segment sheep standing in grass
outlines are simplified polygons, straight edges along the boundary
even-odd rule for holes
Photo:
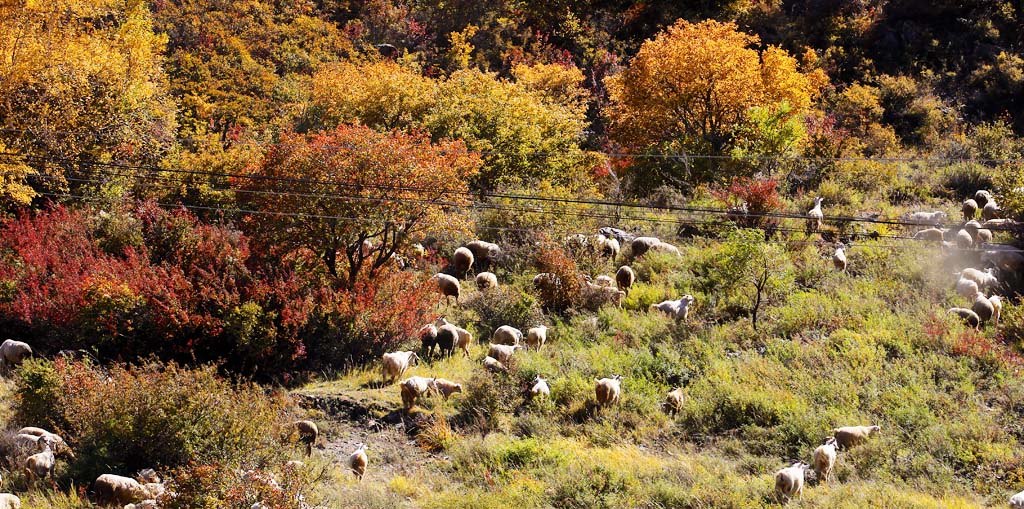
[[[432,354],[434,349],[437,344],[437,338],[438,330],[435,324],[426,324],[417,332],[421,342],[421,355],[426,358],[429,358]]]
[[[661,241],[651,246],[650,251],[654,252],[665,253],[669,253],[673,254],[677,256],[682,256],[680,250],[675,246],[671,244]]]
[[[455,348],[464,352],[465,357],[470,357],[469,347],[472,343],[472,336],[467,329],[456,327],[457,338],[455,344]]]
[[[978,207],[983,207],[988,204],[989,201],[993,200],[993,195],[987,190],[977,190],[974,196],[974,199]]]
[[[455,298],[456,303],[458,303],[461,291],[459,280],[452,276],[445,274],[438,273],[431,278],[437,282],[439,293],[445,297],[446,304],[448,304],[451,297]]]
[[[966,229],[961,229],[956,233],[955,240],[955,244],[958,249],[970,249],[974,243],[974,239]]]
[[[978,209],[978,204],[976,200],[969,198],[962,203],[962,211],[963,217],[965,221],[969,221],[974,219],[977,213]]]
[[[347,464],[348,468],[352,471],[359,481],[363,478],[368,464],[368,458],[366,454],[366,444],[362,443],[357,444],[357,449],[348,457]]]
[[[42,435],[37,440],[38,446],[42,451],[28,457],[25,461],[25,471],[29,480],[30,485],[34,485],[38,479],[49,479],[52,486],[56,489],[56,486],[53,474],[56,463],[56,459],[53,450],[53,443],[51,439]]]
[[[618,256],[621,249],[619,241],[614,238],[610,238],[600,235],[598,245],[602,255],[611,259],[614,261]]]
[[[812,455],[814,466],[822,482],[828,483],[832,478],[837,456],[837,442],[834,437],[830,437],[825,443],[814,450]]]
[[[586,281],[584,290],[586,303],[587,308],[596,310],[606,303],[612,303],[617,307],[621,308],[625,293],[613,287],[602,286]]]
[[[7,493],[0,493],[0,509],[21,509],[21,503],[20,498],[13,494]]]
[[[1021,491],[1012,496],[1009,501],[1009,507],[1013,509],[1024,509],[1024,491]]]
[[[466,244],[464,247],[471,251],[475,258],[477,267],[487,270],[500,258],[502,252],[500,247],[496,244],[479,240],[475,240]]]
[[[306,446],[306,451],[307,457],[311,455],[313,446],[317,440],[319,435],[319,430],[317,426],[313,421],[307,420],[300,420],[292,423],[293,432],[297,432],[299,437],[299,441]]]
[[[499,361],[492,357],[488,356],[483,359],[483,364],[485,368],[493,372],[506,372],[507,370],[503,364]]]
[[[400,382],[400,393],[403,404],[404,410],[410,410],[421,396],[432,389],[431,383],[432,379],[418,376],[414,376]]]
[[[6,339],[0,346],[0,370],[6,371],[11,368],[19,365],[27,358],[33,355],[31,347],[26,343],[10,339]]]
[[[994,307],[987,297],[980,292],[979,292],[974,295],[974,301],[971,308],[978,316],[982,323],[987,322],[992,319],[995,311]]]
[[[822,208],[823,198],[817,196],[814,201],[814,207],[807,212],[807,232],[816,232],[821,229],[823,221],[823,213]]]
[[[512,357],[516,350],[524,348],[522,345],[511,345],[489,344],[488,356],[493,358],[502,363],[507,363]]]
[[[491,343],[503,345],[518,345],[521,341],[523,337],[523,333],[519,330],[513,327],[506,325],[502,325],[496,329],[492,335]]]
[[[917,225],[926,226],[938,226],[948,219],[947,213],[941,211],[929,212],[923,212],[919,211],[913,213],[907,218],[907,222]]]
[[[540,325],[539,326],[528,329],[526,339],[526,344],[528,348],[532,348],[538,351],[543,347],[546,342],[548,326]]]
[[[608,406],[615,404],[619,401],[621,394],[621,381],[623,377],[620,375],[614,374],[609,378],[595,379],[595,394],[598,406],[602,408]]]
[[[615,284],[614,280],[611,276],[605,275],[601,275],[596,278],[595,279],[594,283],[599,286],[604,287],[611,287]]]
[[[458,343],[460,335],[460,328],[448,322],[442,318],[437,321],[442,324],[438,326],[437,339],[437,343],[439,354],[443,356],[448,357],[453,354],[456,343]]]
[[[412,366],[417,364],[418,358],[417,354],[412,351],[401,351],[399,352],[385,353],[382,357],[382,377],[386,384],[390,384],[395,382],[399,378]]]
[[[446,402],[453,393],[463,393],[463,385],[446,379],[434,377],[431,382],[431,388],[442,395]]]
[[[666,410],[669,415],[675,415],[682,410],[685,399],[683,389],[684,388],[680,387],[668,392],[664,405]]]
[[[809,466],[808,464],[801,462],[796,462],[792,466],[781,469],[776,472],[775,479],[776,479],[775,486],[776,495],[780,503],[786,503],[794,497],[801,498],[803,489],[805,473]]]
[[[993,199],[983,206],[981,215],[983,220],[991,220],[997,218],[999,213],[1000,209],[997,203]]]
[[[468,249],[464,247],[460,247],[455,250],[452,263],[455,272],[459,278],[464,278],[472,268],[474,261],[473,253]]]
[[[126,504],[139,502],[146,499],[148,495],[143,485],[137,480],[127,477],[111,474],[101,474],[92,485],[97,505],[102,506],[116,505],[120,506]]]
[[[862,443],[872,436],[880,432],[880,426],[873,425],[871,426],[849,426],[837,428],[833,430],[833,435],[840,449],[845,450]]]
[[[845,271],[847,267],[847,259],[843,245],[839,244],[836,248],[832,258],[835,268],[840,271]]]
[[[914,236],[915,239],[929,241],[940,242],[944,240],[944,236],[947,230],[936,228],[929,228],[917,232]]]
[[[550,389],[546,379],[542,378],[537,374],[529,391],[530,397],[532,400],[541,396],[550,397]]]
[[[980,327],[981,320],[977,313],[970,309],[955,307],[947,309],[948,313],[956,314],[958,316],[970,327],[976,329]]]
[[[685,295],[677,300],[669,300],[656,304],[652,304],[649,308],[649,312],[660,312],[664,313],[678,321],[679,320],[683,321],[687,320],[690,305],[696,300],[692,295]]]
[[[988,300],[993,309],[993,313],[992,317],[994,325],[998,326],[1001,314],[1002,308],[1002,299],[999,295],[994,295],[990,297],[989,296]]]
[[[630,244],[631,248],[631,258],[635,259],[643,255],[653,247],[661,242],[657,237],[635,237]]]
[[[965,298],[973,298],[979,291],[978,283],[972,280],[961,277],[956,284],[956,293]]]
[[[966,279],[976,282],[979,289],[983,289],[990,288],[998,284],[998,279],[994,274],[995,268],[989,268],[983,271],[973,268],[965,268],[964,270],[958,273],[961,279]],[[966,296],[969,297],[974,294]]]
[[[41,437],[47,437],[49,441],[53,446],[54,452],[57,457],[63,457],[69,459],[74,460],[75,456],[72,450],[61,436],[41,428],[37,427],[22,427],[18,432],[18,437],[24,436]]]
[[[482,272],[477,275],[475,279],[478,290],[483,291],[496,288],[498,287],[498,283],[496,275],[491,272]]]
[[[624,265],[617,270],[615,277],[618,289],[628,294],[629,290],[636,280],[636,275],[631,267]]]

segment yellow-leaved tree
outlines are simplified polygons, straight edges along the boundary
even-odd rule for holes
[[[610,101],[606,111],[614,139],[632,153],[655,150],[718,157],[728,154],[751,121],[751,111],[758,107],[786,112],[776,116],[781,123],[807,112],[827,78],[821,70],[802,72],[796,59],[780,48],[770,47],[761,52],[754,48],[761,42],[757,36],[740,32],[735,24],[708,20],[698,24],[681,20],[644,44],[623,72],[606,80]],[[712,163],[689,165],[688,182],[726,177],[712,172],[720,166],[713,158]]]

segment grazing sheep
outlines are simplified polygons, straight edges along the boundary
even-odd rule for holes
[[[959,275],[961,279],[966,279],[976,282],[979,289],[989,288],[999,283],[998,280],[994,274],[995,270],[994,268],[989,268],[984,271],[972,268],[966,268],[955,275]],[[974,294],[966,295],[966,297],[970,297]]]
[[[925,226],[937,226],[943,223],[948,218],[946,213],[941,211],[929,212],[923,212],[919,211],[913,213],[907,218],[907,222],[913,224]]]
[[[26,343],[10,339],[6,339],[0,346],[0,369],[5,371],[20,364],[26,358],[32,356],[33,353],[31,347]]]
[[[997,203],[993,200],[987,203],[983,206],[981,215],[983,220],[990,220],[994,219],[998,216],[1000,209]]]
[[[807,230],[809,233],[819,231],[822,226],[823,218],[823,212],[821,206],[823,202],[823,198],[817,196],[814,201],[814,207],[807,212]]]
[[[974,199],[978,207],[983,207],[987,205],[989,201],[993,201],[993,196],[989,191],[985,190],[977,190],[974,196]]]
[[[511,345],[489,344],[488,356],[493,358],[503,364],[508,362],[511,358],[516,350],[524,348],[522,345]]]
[[[0,493],[0,509],[21,509],[21,503],[20,498],[13,494],[7,493]]]
[[[647,252],[654,246],[661,243],[660,239],[653,237],[635,237],[630,244],[631,248],[631,258],[635,259],[643,255]]]
[[[502,325],[496,329],[492,335],[491,343],[505,345],[518,345],[523,338],[523,334],[519,329],[506,325]]]
[[[624,265],[617,270],[615,277],[618,289],[627,293],[628,294],[629,290],[636,280],[636,275],[631,267]]]
[[[659,242],[650,247],[650,251],[654,252],[669,253],[674,254],[677,256],[681,256],[681,253],[677,247],[671,244],[664,242]]]
[[[957,232],[955,238],[956,247],[960,249],[968,249],[972,247],[974,243],[974,239],[966,229],[962,229]]]
[[[360,481],[365,473],[368,462],[368,458],[366,454],[366,443],[361,443],[357,445],[357,449],[348,457],[347,464],[348,467]]]
[[[965,221],[973,220],[977,213],[979,207],[977,201],[973,199],[968,199],[963,202],[962,207],[962,211],[963,217]]]
[[[870,437],[880,432],[880,426],[873,425],[871,426],[849,426],[837,428],[833,430],[833,435],[840,449],[846,450],[865,441]]]
[[[498,261],[502,253],[501,248],[496,244],[479,240],[475,240],[466,244],[465,247],[472,252],[475,258],[477,266],[485,270],[489,270],[492,264]]]
[[[470,250],[464,247],[460,247],[455,250],[453,258],[452,264],[457,275],[461,278],[465,277],[472,268],[474,261],[474,255]]]
[[[991,243],[993,239],[993,234],[991,230],[987,229],[979,229],[976,233],[976,245],[979,246],[986,243]]]
[[[526,344],[528,348],[533,348],[539,351],[544,345],[546,343],[548,327],[544,325],[539,325],[539,326],[528,329],[526,339]]]
[[[506,372],[507,370],[503,364],[499,361],[492,357],[488,356],[484,358],[483,363],[485,368],[493,372]]]
[[[460,292],[461,290],[459,280],[452,276],[445,274],[438,273],[431,278],[437,281],[439,291],[444,297],[447,305],[450,297],[454,297],[457,304],[459,302]]]
[[[971,309],[977,314],[983,324],[984,323],[992,319],[995,312],[994,307],[987,297],[979,291],[974,297],[974,301]]]
[[[432,389],[431,383],[432,379],[418,376],[414,376],[400,382],[400,392],[404,409],[409,410],[413,407],[418,399],[427,392]]]
[[[621,392],[621,381],[623,378],[621,375],[613,374],[611,378],[595,379],[595,394],[598,406],[603,408],[604,407],[617,403],[620,398]]]
[[[615,283],[614,279],[610,276],[604,275],[600,275],[595,279],[594,283],[599,286],[606,287],[612,287]]]
[[[67,444],[61,436],[38,427],[24,427],[18,430],[18,436],[24,435],[36,437],[47,437],[49,441],[53,446],[54,452],[57,457],[64,457],[68,459],[74,460],[75,456],[71,448]]]
[[[425,357],[431,356],[435,346],[437,345],[437,340],[438,330],[435,324],[426,324],[419,330],[418,335],[421,341],[421,355]]]
[[[1021,491],[1012,496],[1009,501],[1009,507],[1015,509],[1024,509],[1024,491]]]
[[[789,501],[795,496],[799,498],[802,497],[805,473],[809,466],[808,464],[801,462],[796,462],[792,466],[781,469],[776,472],[775,479],[776,479],[775,486],[776,495],[780,503],[784,503]]]
[[[315,422],[308,420],[300,420],[298,421],[294,421],[291,425],[294,431],[298,433],[299,441],[306,446],[306,451],[307,457],[311,455],[312,449],[319,435],[319,430]]]
[[[382,377],[387,384],[393,383],[404,374],[409,367],[417,364],[418,358],[417,354],[412,351],[398,351],[400,352],[385,353],[382,357]]]
[[[120,505],[139,502],[147,498],[147,494],[145,489],[141,483],[134,479],[127,477],[111,474],[103,474],[98,477],[94,483],[93,488],[97,505],[103,506],[116,505]]]
[[[683,321],[687,320],[690,305],[696,300],[692,295],[685,295],[677,300],[667,300],[657,304],[650,305],[649,312],[654,312],[658,311],[666,314],[674,319]]]
[[[477,275],[475,279],[477,287],[481,292],[489,289],[498,288],[498,283],[497,278],[495,274],[491,272],[482,272]]]
[[[815,469],[823,482],[828,483],[832,478],[837,456],[837,441],[834,437],[830,437],[824,444],[816,448],[813,452],[813,461]]]
[[[947,310],[948,313],[956,314],[969,326],[976,329],[980,326],[981,320],[977,313],[970,309],[955,307]]]
[[[990,297],[989,296],[988,300],[993,309],[993,317],[994,325],[998,326],[1002,308],[1002,296],[994,295]]]
[[[917,232],[914,236],[915,239],[922,240],[940,242],[944,240],[944,235],[947,230],[936,228],[929,228]]]
[[[28,457],[25,461],[25,471],[29,480],[30,485],[34,485],[39,478],[45,479],[49,478],[51,485],[56,486],[53,476],[53,472],[56,464],[56,459],[52,447],[52,441],[48,437],[40,436],[37,441],[38,445],[42,451]]]
[[[680,411],[681,411],[684,403],[684,395],[683,388],[680,387],[673,390],[668,393],[664,404],[667,413],[674,416]]]
[[[439,354],[446,357],[450,357],[454,352],[454,348],[460,337],[460,328],[446,321],[442,325],[438,327],[437,339],[437,343]]]
[[[605,237],[602,234],[599,238],[599,242],[598,245],[603,256],[610,258],[614,260],[618,258],[621,248],[619,241],[617,239]]]
[[[457,337],[455,345],[455,348],[463,351],[466,357],[470,356],[469,347],[472,343],[472,336],[467,329],[456,327]]]
[[[431,388],[442,395],[446,402],[452,393],[462,393],[463,389],[462,384],[456,383],[446,379],[434,377],[431,382]]]
[[[587,308],[596,310],[606,303],[611,303],[621,308],[625,293],[613,287],[602,286],[586,281],[585,284],[585,299]]]
[[[973,298],[979,291],[979,286],[975,281],[961,277],[956,284],[956,293],[961,296],[967,298]]]
[[[833,262],[836,269],[840,271],[845,271],[847,267],[847,258],[845,253],[844,246],[841,244],[837,246],[832,258]]]

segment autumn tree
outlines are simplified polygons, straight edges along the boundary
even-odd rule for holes
[[[480,163],[478,156],[469,152],[461,141],[444,141],[433,143],[424,134],[382,133],[363,126],[343,125],[334,130],[313,135],[287,134],[265,154],[261,162],[250,169],[247,177],[234,179],[240,206],[262,212],[247,218],[247,227],[268,246],[283,246],[288,249],[307,248],[320,256],[331,275],[341,278],[345,286],[352,287],[364,273],[372,278],[411,237],[441,225],[447,228],[459,228],[457,208],[470,205],[466,181],[477,173]],[[363,248],[365,240],[373,246],[369,249]]]
[[[782,49],[770,46],[760,53],[754,48],[761,41],[757,36],[740,32],[734,23],[723,23],[711,20],[695,24],[681,20],[651,40],[645,42],[626,70],[606,81],[611,102],[607,110],[615,141],[634,151],[667,150],[699,155],[723,156],[734,146],[741,129],[750,123],[752,109],[758,107],[785,113],[776,117],[776,122],[783,123],[806,112],[826,79],[821,71],[801,72],[796,60]],[[690,179],[716,178],[722,175],[696,174]]]

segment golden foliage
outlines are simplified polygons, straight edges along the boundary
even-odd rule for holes
[[[392,61],[381,61],[362,65],[349,62],[338,63],[325,67],[313,77],[313,98],[320,124],[328,126],[356,122],[376,128],[389,130],[411,126],[424,117],[434,104],[437,88],[436,82],[422,75],[416,70]]]

